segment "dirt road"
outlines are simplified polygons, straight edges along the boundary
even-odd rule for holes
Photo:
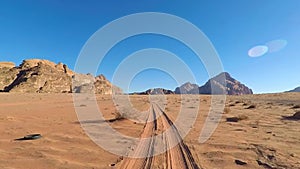
[[[123,169],[136,169],[153,168],[176,169],[199,169],[189,149],[183,142],[181,137],[172,122],[158,104],[152,103],[148,118],[143,131],[141,135],[141,140],[135,149],[131,152],[130,156],[134,158],[125,158],[120,164],[118,168]],[[155,153],[160,151],[163,152],[161,153]],[[165,151],[161,151],[162,150],[167,150]]]

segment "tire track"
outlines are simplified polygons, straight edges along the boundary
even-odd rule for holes
[[[134,151],[132,152],[131,156],[136,157],[146,157],[144,158],[125,158],[120,164],[118,168],[123,169],[142,169],[146,168],[148,169],[153,168],[176,169],[200,169],[197,165],[188,147],[184,144],[180,135],[177,129],[173,124],[173,123],[166,114],[160,107],[157,103],[153,103],[149,112],[149,115],[142,134],[141,135],[141,140]],[[158,143],[163,143],[167,151],[161,155],[153,156],[155,150],[154,149],[156,141]],[[158,141],[156,136],[161,133],[161,142]],[[142,139],[144,138],[151,138],[149,139]]]

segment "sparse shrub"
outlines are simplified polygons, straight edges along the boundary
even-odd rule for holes
[[[241,101],[237,101],[234,103],[238,104],[242,102]]]
[[[233,104],[229,104],[230,107],[232,107],[236,105],[232,103]]]

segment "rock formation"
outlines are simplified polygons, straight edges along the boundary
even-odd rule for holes
[[[100,74],[102,75],[97,76],[95,79],[94,85],[95,87],[95,92],[99,94],[113,94],[111,93],[117,94],[121,94],[122,92],[122,90],[118,87],[112,84],[106,79],[104,75]]]
[[[199,94],[199,86],[196,84],[192,84],[189,82],[186,83],[181,86],[176,88],[175,90],[175,94]]]
[[[286,92],[300,92],[300,87],[298,87],[292,90]]]
[[[90,74],[80,74],[76,73],[76,74],[72,76],[72,91],[75,93],[95,93],[95,88],[94,84],[95,82],[95,78]]]
[[[29,60],[24,60],[20,66],[16,67],[12,64],[7,62],[4,63],[0,62],[0,91],[8,92],[35,93],[68,93],[72,92],[81,93],[87,93],[108,94],[112,94],[112,90],[116,93],[122,93],[121,89],[113,85],[102,75],[95,78],[91,74],[86,75],[73,72],[72,70],[68,69],[67,65],[60,63],[56,64],[50,61],[46,60],[34,59]]]
[[[15,68],[14,70],[15,65],[14,63],[8,62],[0,62],[0,91],[3,91],[5,87],[9,85],[14,81],[17,76],[18,72]]]
[[[71,86],[71,77],[62,69],[58,68],[56,64],[52,62],[44,60],[40,60],[34,59],[36,60],[26,60],[18,67],[13,68],[9,71],[18,72],[16,77],[13,82],[8,85],[9,86],[4,87],[4,91],[9,92],[33,93],[55,93],[70,92]],[[70,70],[66,70],[71,74],[74,74]]]
[[[253,94],[252,90],[243,84],[231,77],[228,72],[224,72],[212,78],[204,85],[200,87],[199,88],[199,93],[202,94],[219,94],[238,95],[249,94]]]
[[[139,92],[133,93],[131,94],[144,95],[155,95],[170,94],[174,94],[174,93],[173,91],[161,88],[155,88],[153,89],[149,89],[143,92]]]
[[[11,68],[15,67],[15,64],[12,62],[0,62],[0,68]]]

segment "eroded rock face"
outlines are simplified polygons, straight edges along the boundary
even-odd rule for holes
[[[4,91],[4,88],[12,83],[16,78],[18,73],[19,73],[17,69],[5,67],[0,67],[0,91]]]
[[[189,82],[186,83],[181,86],[176,88],[175,91],[176,94],[199,94],[199,86],[196,84],[192,84]]]
[[[85,75],[83,74],[76,74],[72,76],[72,80],[73,92],[76,93],[93,93],[95,92],[94,81],[95,83],[95,78],[90,74]]]
[[[252,90],[243,84],[231,77],[228,72],[224,72],[212,78],[204,85],[199,88],[199,93],[202,94],[219,94],[238,95],[249,94],[253,94]]]
[[[4,88],[4,91],[9,92],[32,93],[54,93],[71,92],[71,77],[62,70],[56,69],[53,65],[46,62],[38,62],[36,66],[36,64],[31,64],[32,62],[25,61],[18,67],[13,69],[18,71],[16,79],[9,85]]]
[[[121,94],[122,92],[122,90],[116,86],[115,86],[108,81],[105,77],[105,76],[101,74],[102,75],[100,75],[95,78],[95,82],[94,84],[95,88],[95,92],[98,94]]]
[[[15,79],[18,73],[19,72],[15,69],[13,69],[15,66],[15,64],[11,62],[0,62],[0,91],[3,91],[5,87],[11,84]]]
[[[112,94],[112,90],[119,94],[123,92],[121,89],[113,85],[102,75],[95,78],[89,74],[87,75],[76,73],[71,70],[64,64],[60,63],[56,64],[47,60],[34,59],[30,60],[24,60],[20,66],[11,68],[12,64],[0,64],[0,91],[9,92],[32,93],[67,93],[71,92],[78,93],[85,93],[108,94]]]

